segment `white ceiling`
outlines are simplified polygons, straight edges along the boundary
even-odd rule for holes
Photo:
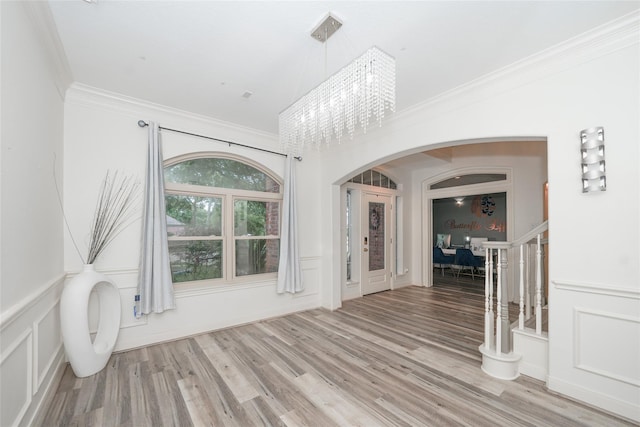
[[[639,8],[640,1],[289,1],[128,1],[98,0],[92,3],[81,0],[50,0],[49,3],[75,82],[273,133],[278,133],[278,114],[299,97],[374,44],[397,59],[397,111],[404,109],[533,54]],[[328,41],[325,66],[325,45],[311,38],[309,33],[329,11],[343,21],[343,27]],[[253,93],[248,99],[241,96],[247,91]]]

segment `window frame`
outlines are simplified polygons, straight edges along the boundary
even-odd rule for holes
[[[281,240],[283,189],[283,184],[282,180],[265,167],[245,157],[214,152],[200,152],[175,157],[164,161],[163,169],[190,160],[210,158],[223,158],[246,164],[263,173],[278,184],[279,188],[278,192],[247,190],[219,187],[211,187],[200,185],[165,182],[165,195],[182,195],[198,197],[210,197],[220,198],[222,203],[221,236],[167,236],[167,241],[206,240],[213,240],[222,241],[222,277],[218,278],[187,281],[174,283],[174,288],[231,284],[257,282],[277,279],[277,272],[242,275],[236,275],[236,252],[235,248],[237,240]],[[265,202],[276,202],[278,206],[278,234],[261,236],[235,236],[234,209],[236,200],[243,200]]]

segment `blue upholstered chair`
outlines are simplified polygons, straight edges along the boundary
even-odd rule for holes
[[[455,256],[453,255],[445,255],[442,250],[442,249],[438,247],[433,247],[433,265],[441,268],[442,275],[444,275],[444,268],[453,264]]]
[[[471,273],[472,279],[475,279],[475,270],[480,267],[485,265],[480,257],[476,257],[470,249],[458,248],[456,251],[454,262],[454,267],[457,271],[457,277],[459,277],[460,272],[463,270],[469,269]]]

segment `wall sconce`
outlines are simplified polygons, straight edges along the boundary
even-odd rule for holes
[[[593,128],[585,129],[580,132],[581,144],[581,151],[582,183],[583,193],[595,191],[606,191],[605,163],[604,144],[604,131],[603,127],[595,127]]]
[[[464,239],[465,241],[464,247],[467,249],[470,249],[470,243],[471,237],[467,235],[466,235]]]
[[[456,205],[458,206],[462,206],[464,198],[465,197],[458,197],[454,199],[456,201]]]

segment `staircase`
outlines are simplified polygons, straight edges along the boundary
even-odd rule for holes
[[[512,380],[523,374],[545,381],[548,370],[548,334],[546,330],[546,310],[543,292],[546,285],[544,272],[543,249],[547,242],[544,236],[548,229],[548,222],[547,220],[514,242],[484,242],[485,255],[485,292],[484,341],[479,348],[482,355],[482,370],[489,375],[501,379]],[[518,319],[509,319],[508,301],[509,277],[518,276],[517,283],[519,294],[519,310]],[[519,259],[513,267],[508,261],[509,253]],[[517,274],[509,272],[514,267]]]

